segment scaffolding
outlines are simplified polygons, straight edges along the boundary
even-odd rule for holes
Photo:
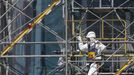
[[[132,31],[131,26],[132,28],[134,22],[131,18],[132,13],[134,8],[134,4],[133,0],[124,0],[120,1],[114,0],[62,0],[59,6],[60,7],[62,7],[63,16],[64,20],[65,28],[64,38],[60,36],[57,32],[48,26],[44,24],[45,23],[41,21],[38,26],[44,29],[49,32],[57,38],[57,41],[49,40],[51,41],[20,41],[15,42],[16,46],[11,50],[14,50],[7,55],[2,54],[1,58],[0,69],[0,74],[7,75],[33,75],[35,74],[30,74],[30,71],[27,71],[28,65],[29,65],[29,61],[25,59],[26,61],[24,69],[26,68],[25,72],[21,72],[20,69],[14,68],[15,65],[16,67],[16,62],[13,60],[17,61],[16,58],[30,58],[31,62],[33,57],[35,61],[37,57],[38,58],[36,64],[40,61],[41,58],[47,58],[53,60],[53,58],[57,58],[57,59],[61,57],[64,58],[64,63],[61,67],[57,65],[53,67],[53,65],[52,65],[50,70],[45,67],[44,66],[40,68],[40,67],[37,69],[42,69],[40,73],[36,73],[35,75],[51,75],[55,74],[62,75],[87,75],[88,67],[84,64],[91,62],[95,62],[93,61],[89,60],[85,60],[81,59],[87,55],[77,52],[78,47],[76,37],[79,35],[83,36],[83,40],[84,40],[85,36],[88,31],[95,31],[97,34],[97,39],[99,40],[106,45],[107,45],[107,50],[104,51],[102,55],[104,56],[102,61],[98,61],[102,63],[98,69],[102,68],[101,69],[99,73],[101,75],[109,75],[113,74],[113,75],[122,67],[124,63],[128,61],[129,58],[134,57],[134,51],[133,47],[134,34]],[[13,43],[11,40],[18,34],[19,34],[22,29],[26,27],[26,25],[33,21],[36,17],[37,16],[32,17],[27,13],[25,11],[29,6],[33,5],[33,3],[37,0],[28,0],[28,1],[27,5],[23,8],[19,8],[16,4],[22,1],[16,0],[0,0],[0,6],[4,5],[3,12],[4,13],[0,12],[1,13],[0,20],[1,27],[3,23],[3,25],[6,25],[0,28],[0,34],[3,36],[0,36],[0,45],[1,45],[0,49],[2,50],[8,45]],[[53,52],[49,54],[36,54],[36,51],[30,51],[30,54],[25,53],[19,54],[17,54],[17,51],[14,51],[15,48],[20,49],[20,52],[22,47],[18,45],[43,45],[45,44],[50,45],[56,44],[61,45],[61,46],[59,51],[54,50],[50,52]],[[132,63],[130,64],[126,64],[128,65],[122,73],[123,75],[130,74],[128,75],[133,75],[134,73],[134,68]],[[28,20],[21,24],[23,25],[15,25],[19,20],[20,22],[20,16],[26,17],[27,19]],[[17,11],[16,16],[10,15],[13,13],[13,9]],[[33,37],[34,37],[33,35],[28,35],[26,36]],[[4,22],[3,19],[7,21],[8,22]],[[35,30],[36,32],[37,26],[33,31]],[[28,34],[33,34],[34,32],[30,33]],[[35,68],[33,68],[33,71],[35,71]],[[58,7],[54,9],[57,10]],[[40,37],[41,36],[36,36],[36,37]],[[56,61],[52,61],[57,63]],[[24,40],[23,37],[22,40]],[[56,1],[58,0],[53,0]],[[83,41],[86,42],[88,41]],[[21,48],[16,48],[19,47]],[[109,65],[111,66],[106,66]]]
[[[110,67],[105,69],[111,69],[108,71],[113,72],[109,74],[115,74],[115,73],[119,68],[119,73],[115,75],[120,75],[121,71],[128,73],[126,72],[128,71],[122,71],[126,69],[127,70],[130,68],[130,63],[128,63],[133,61],[131,60],[127,63],[127,67],[125,64],[124,67],[120,69],[120,67],[122,67],[124,63],[125,62],[120,62],[120,60],[127,60],[132,56],[128,56],[132,53],[128,51],[133,51],[133,49],[132,44],[125,43],[126,42],[132,40],[133,40],[133,34],[130,34],[130,28],[133,24],[133,21],[130,21],[130,11],[134,9],[132,4],[131,6],[131,2],[134,2],[130,0],[125,0],[121,3],[117,1],[117,2],[114,0],[81,0],[83,1],[76,0],[72,0],[70,4],[70,5],[67,6],[71,9],[68,13],[70,15],[71,15],[68,19],[68,24],[72,30],[72,34],[69,35],[72,37],[71,40],[72,41],[76,40],[73,38],[76,37],[78,33],[79,34],[83,36],[89,31],[95,31],[97,34],[98,40],[102,40],[107,46],[107,49],[109,52],[104,52],[104,56],[108,57],[102,62],[110,60],[112,61]],[[107,65],[103,63],[98,69],[106,66]],[[120,43],[119,43],[120,41],[124,41],[124,43]],[[117,60],[117,64],[113,62]],[[118,52],[118,51],[122,51],[123,52]],[[124,15],[124,16],[121,15],[125,14]],[[114,42],[117,41],[119,41],[118,42]],[[113,52],[110,52],[111,50]],[[127,11],[128,9],[129,11]],[[104,72],[103,70],[102,72]],[[80,16],[77,16],[78,15]],[[123,56],[125,57],[122,57]]]

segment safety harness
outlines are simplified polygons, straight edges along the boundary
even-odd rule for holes
[[[88,48],[88,53],[87,54],[89,59],[94,59],[96,57],[97,53],[98,48],[97,50],[96,47],[96,43],[92,46],[91,47],[89,43]]]

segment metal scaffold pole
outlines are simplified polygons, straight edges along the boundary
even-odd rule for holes
[[[11,44],[8,45],[2,50],[1,55],[2,57],[4,55],[11,50],[14,45],[21,40],[24,36],[30,32],[33,28],[34,27],[39,23],[40,23],[42,19],[52,11],[53,7],[54,7],[60,3],[60,0],[54,0],[52,4],[50,4],[50,7],[49,5],[47,9],[46,9],[35,18],[33,22],[29,23],[29,25],[20,33],[18,34],[20,35],[15,36],[17,37],[13,39]]]
[[[115,0],[40,0],[38,3],[38,0],[0,0],[0,31],[0,60],[1,58],[0,67],[0,74],[5,75],[35,75],[53,75],[51,74],[58,75],[87,75],[91,65],[90,64],[94,62],[100,63],[97,66],[97,71],[99,75],[121,75],[119,74],[126,75],[134,75],[134,65],[133,67],[134,53],[134,22],[133,18],[134,16],[134,0],[119,0],[121,1]],[[88,52],[84,51],[85,50],[80,50],[79,45],[80,41],[77,39],[80,34],[83,44],[87,43],[88,45],[92,43],[90,39],[86,38],[86,36],[89,31],[95,31],[96,35],[95,39],[105,45],[106,45],[106,49],[101,53],[102,60],[93,60],[88,58]],[[54,7],[58,7],[52,12],[54,13],[48,14],[52,11]],[[61,59],[62,65],[59,65],[60,57]],[[37,1],[37,6],[34,5],[34,1]],[[39,11],[39,15],[35,16]],[[45,6],[46,9],[42,11]],[[13,47],[14,51],[11,51]],[[25,70],[22,73],[21,70]],[[35,26],[37,29],[34,30]],[[28,33],[33,30],[30,34]],[[23,4],[19,6],[22,2]],[[29,12],[29,8],[30,10],[32,12]],[[24,21],[22,20],[24,17]],[[45,21],[44,19],[45,16]]]
[[[76,25],[77,27],[77,23],[82,20],[77,19],[81,17],[76,16],[78,12],[79,13],[84,13],[82,12],[86,10],[88,11],[87,13],[91,16],[86,16],[90,18],[85,21],[87,22],[89,26],[85,27],[85,29],[81,32],[85,34],[86,32],[90,30],[95,31],[97,31],[98,30],[94,28],[96,27],[97,28],[99,28],[99,26],[97,27],[98,24],[98,22],[102,21],[105,23],[102,23],[103,27],[99,30],[102,30],[106,33],[102,33],[98,34],[100,32],[97,32],[98,36],[100,37],[99,40],[103,40],[102,42],[108,45],[106,46],[109,47],[112,45],[112,46],[111,50],[115,52],[111,53],[112,54],[107,56],[109,56],[109,58],[104,60],[106,61],[111,60],[112,57],[114,61],[115,60],[114,56],[118,55],[117,53],[123,48],[125,49],[123,49],[125,53],[124,54],[125,57],[122,57],[124,59],[128,58],[127,57],[127,54],[130,55],[126,52],[131,50],[127,48],[128,44],[133,44],[127,41],[129,41],[128,39],[134,40],[133,38],[133,34],[132,36],[128,35],[129,34],[125,32],[130,29],[128,28],[132,26],[134,21],[133,21],[129,24],[127,26],[126,20],[124,19],[122,14],[123,14],[126,12],[122,13],[119,11],[117,10],[124,10],[125,12],[125,8],[127,10],[132,9],[132,11],[134,7],[132,6],[133,7],[126,6],[127,2],[128,4],[130,0],[126,0],[121,2],[123,3],[119,3],[117,7],[117,4],[115,4],[119,1],[113,0],[97,0],[99,1],[95,0],[89,1],[89,7],[85,7],[85,5],[82,5],[82,0],[81,2],[76,0],[74,0],[74,5],[72,2],[72,6],[74,6],[75,7],[71,9],[75,11],[72,12],[74,16],[74,13],[76,18],[75,18],[72,20],[68,22],[73,23],[73,21]],[[115,31],[112,33],[108,33],[106,30],[108,29],[105,27],[111,28]],[[107,18],[109,19],[111,16],[111,14],[113,14],[115,15],[111,17],[113,17],[111,21],[108,21]],[[119,23],[118,26],[116,23],[120,22],[121,24],[120,28],[122,28],[122,30],[118,28]],[[108,38],[111,34],[112,35],[112,39],[111,36],[109,39],[104,37],[107,37],[107,34],[109,34]],[[104,62],[98,69],[104,66],[105,64]],[[98,35],[103,34],[103,37],[102,38]],[[77,36],[75,36],[70,39],[71,40],[72,40]],[[119,62],[120,63],[115,65],[118,65],[123,64],[121,63],[123,62]],[[119,61],[122,59],[120,59],[121,57],[117,57],[120,58],[118,59]],[[114,71],[117,69],[111,69]],[[83,28],[84,26],[85,25],[87,24],[83,24]],[[93,2],[94,4],[96,6],[93,6]],[[106,13],[105,15],[102,13]],[[121,37],[123,36],[123,38],[119,38]],[[117,21],[114,20],[118,19],[117,20]],[[123,25],[124,27],[124,28],[122,27]],[[113,66],[115,64],[114,62]],[[127,12],[129,12],[128,10]],[[120,34],[117,34],[118,33]],[[105,40],[107,41],[104,41]],[[109,41],[110,40],[112,41]],[[117,50],[114,50],[115,49]],[[128,63],[127,64],[128,66]]]
[[[68,1],[66,0],[65,1],[65,41],[66,39],[65,48],[66,48],[65,51],[66,49],[65,54],[66,55],[65,62],[66,62],[65,69],[65,75],[68,75],[68,22],[67,24],[68,17],[68,4],[67,6]]]

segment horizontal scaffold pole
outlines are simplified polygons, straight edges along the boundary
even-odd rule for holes
[[[60,0],[53,0],[53,2],[47,7],[49,8],[47,8],[42,12],[30,23],[29,24],[26,28],[21,31],[12,41],[10,44],[9,44],[2,50],[0,55],[2,56],[9,52],[14,46],[17,42],[21,41],[22,38],[27,34],[39,23],[40,23],[43,18],[51,12],[54,7],[60,3]]]

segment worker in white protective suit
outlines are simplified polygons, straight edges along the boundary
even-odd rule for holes
[[[81,37],[79,36],[76,38],[79,40],[79,44],[77,45],[79,45],[79,49],[82,51],[83,51],[87,52],[88,56],[89,59],[92,60],[101,60],[101,53],[106,47],[106,46],[97,40],[96,41],[96,36],[95,32],[91,31],[87,33],[89,34],[86,35],[86,37],[89,43],[83,43]],[[97,69],[99,66],[98,62],[95,62],[91,64],[90,67],[89,72],[88,70],[88,75],[97,75],[98,73]]]

